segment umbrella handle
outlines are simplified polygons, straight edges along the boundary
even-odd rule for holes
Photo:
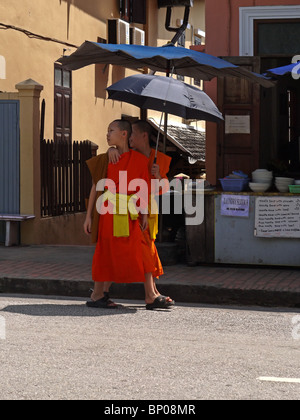
[[[154,164],[156,164],[157,158],[158,145],[159,141],[159,137],[161,129],[162,124],[162,120],[163,116],[164,113],[162,112],[160,120],[160,122],[157,135],[156,144],[155,153]]]

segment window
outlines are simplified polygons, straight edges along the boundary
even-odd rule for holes
[[[70,89],[71,87],[71,72],[67,70],[64,70],[60,68],[55,68],[55,86],[57,86]]]
[[[146,24],[146,0],[120,0],[120,15],[121,19],[131,23],[135,23]]]
[[[180,47],[185,47],[186,36],[185,31],[184,31],[178,40],[177,45]],[[184,80],[184,76],[180,75],[177,75],[177,80],[185,81]]]
[[[289,19],[271,20],[265,19],[267,20],[254,20],[254,54],[259,56],[274,55],[294,55],[299,53],[300,25],[300,19]]]
[[[195,35],[194,38],[194,45],[201,45],[202,43],[201,37]],[[201,80],[199,79],[194,78],[194,85],[195,85],[199,87],[201,87]]]
[[[54,136],[54,140],[65,140],[71,142],[72,140],[71,136],[72,122],[72,75],[71,71],[63,69],[60,65],[55,63],[54,72]]]
[[[240,44],[239,55],[242,56],[254,56],[254,21],[263,20],[274,20],[274,22],[283,19],[300,19],[300,5],[285,5],[287,6],[279,5],[278,6],[272,6],[239,7],[240,22],[239,23],[240,29],[239,46]]]

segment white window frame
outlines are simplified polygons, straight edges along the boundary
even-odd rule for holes
[[[239,7],[239,56],[254,56],[254,20],[263,19],[285,19],[300,18],[300,5],[295,5],[291,6],[268,6],[246,7]]]

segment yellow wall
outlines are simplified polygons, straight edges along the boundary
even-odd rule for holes
[[[0,22],[22,28],[43,36],[53,38],[79,46],[86,40],[96,41],[98,37],[106,38],[106,19],[119,17],[118,1],[72,0],[1,0],[0,5]],[[129,105],[105,100],[105,87],[125,76],[132,75],[132,71],[117,67],[109,66],[103,75],[101,66],[90,66],[73,72],[73,118],[72,131],[74,140],[83,140],[88,139],[99,145],[99,152],[106,150],[106,129],[109,122],[115,118],[119,118],[123,114],[139,117],[139,109]],[[11,30],[0,30],[0,54],[6,58],[7,72],[6,80],[0,80],[0,91],[15,91],[15,84],[30,78],[45,86],[41,96],[46,102],[45,129],[45,138],[53,138],[54,88],[54,63],[63,53],[63,48],[71,48],[65,53],[70,55],[75,49],[54,42],[41,40],[27,37],[24,33]],[[146,38],[148,45],[163,45],[173,37],[174,33],[168,32],[164,29],[166,8],[157,10],[157,0],[148,0],[148,21],[145,28],[147,33]],[[193,27],[204,29],[204,0],[195,0],[190,16],[190,22]],[[176,27],[176,18],[183,19],[184,7],[173,8],[171,25]],[[190,44],[192,31],[188,30],[186,36],[187,48]]]
[[[117,7],[112,8],[111,2],[100,2],[92,0],[21,0],[1,0],[0,9],[1,23],[16,26],[43,36],[53,38],[79,46],[87,39],[96,41],[98,37],[106,38],[106,17],[118,17],[119,13]],[[14,91],[16,83],[30,78],[35,80],[44,86],[41,98],[46,100],[45,133],[45,138],[53,138],[54,88],[54,63],[63,53],[63,49],[69,47],[53,42],[30,38],[23,33],[10,29],[8,30],[0,30],[0,54],[6,58],[6,80],[0,80],[0,91]],[[103,146],[105,145],[105,138],[104,133],[109,120],[120,117],[121,108],[95,97],[95,67],[91,66],[73,73],[73,140],[89,139]],[[73,52],[76,48],[70,48],[67,54]]]
[[[20,99],[21,111],[20,125],[21,131],[20,139],[21,143],[21,212],[36,214],[36,219],[22,224],[21,229],[21,239],[24,244],[50,243],[55,244],[87,244],[90,240],[81,232],[84,214],[66,215],[56,218],[40,218],[39,133],[39,100],[45,99],[46,105],[44,138],[53,139],[54,93],[54,63],[63,53],[63,48],[68,48],[65,54],[70,54],[76,49],[56,42],[52,39],[79,46],[86,40],[97,41],[97,37],[106,38],[106,18],[119,18],[118,0],[109,2],[100,0],[0,0],[0,23],[22,28],[23,32],[12,29],[3,30],[0,24],[0,56],[4,56],[6,63],[6,80],[0,79],[0,92],[17,92],[5,95],[1,94],[0,99],[7,97]],[[72,133],[73,140],[83,140],[88,139],[99,145],[99,152],[107,151],[106,134],[108,122],[125,114],[136,117],[140,117],[140,110],[136,107],[106,99],[105,87],[135,72],[119,67],[110,65],[103,74],[103,66],[90,66],[73,72]],[[166,44],[175,34],[164,30],[166,9],[157,10],[157,0],[147,0],[147,23],[144,28],[140,25],[136,25],[146,31],[146,45],[157,46]],[[204,30],[204,0],[195,0],[189,21],[192,27],[186,34],[186,48],[192,41],[193,28]],[[184,8],[173,8],[171,26],[176,26],[176,19],[183,19]],[[28,31],[53,40],[44,40],[28,37],[24,31]],[[35,85],[34,80],[39,83],[29,95],[28,85]],[[25,85],[20,85],[21,90],[18,95],[16,85],[25,81]],[[161,118],[158,113],[149,112],[150,117],[156,115],[157,119]],[[72,236],[66,235],[66,231],[72,232]]]

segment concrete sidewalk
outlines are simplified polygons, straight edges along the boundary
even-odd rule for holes
[[[170,296],[178,302],[195,303],[226,304],[254,305],[292,307],[300,307],[300,269],[296,268],[256,267],[207,265],[189,267],[183,264],[164,267],[165,273],[158,282],[158,288],[161,293]],[[92,246],[32,246],[8,247],[0,246],[0,293],[26,293],[30,294],[89,297],[89,288],[94,284],[91,280],[91,266],[94,249]],[[112,298],[137,299],[144,299],[144,293],[143,284],[113,284],[111,292]]]

